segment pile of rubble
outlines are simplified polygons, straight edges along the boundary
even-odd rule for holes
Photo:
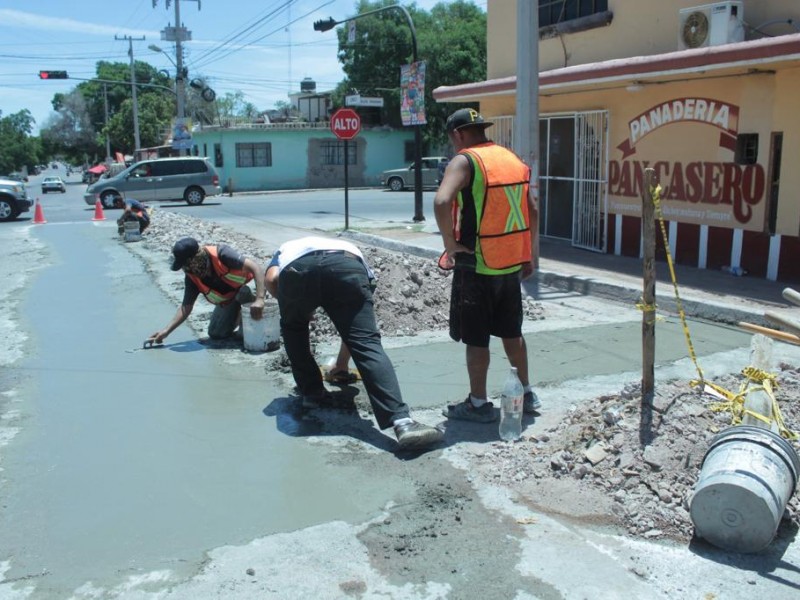
[[[642,423],[641,395],[638,384],[625,387],[619,394],[600,397],[585,405],[571,407],[565,419],[545,432],[527,436],[515,444],[496,443],[489,452],[480,453],[477,458],[485,477],[518,486],[530,500],[551,512],[572,516],[582,513],[587,520],[625,528],[629,534],[649,538],[665,537],[685,542],[693,536],[689,505],[704,457],[715,434],[731,426],[732,414],[722,408],[719,398],[706,394],[686,380],[657,385],[650,427]],[[776,396],[785,421],[791,425],[800,423],[800,369],[782,364],[778,371]],[[738,391],[745,377],[730,375],[713,383],[733,392]],[[785,517],[796,522],[800,516],[800,498],[796,493],[790,500]],[[574,498],[580,497],[584,508],[575,510]],[[800,445],[796,440],[792,445],[800,452]]]

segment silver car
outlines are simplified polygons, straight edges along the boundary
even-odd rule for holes
[[[407,188],[414,189],[415,181],[414,162],[407,167],[383,171],[381,178],[381,184],[386,186],[393,191],[400,191]],[[422,183],[423,187],[433,188],[437,187],[440,180],[440,173],[449,161],[448,157],[422,157]]]
[[[89,186],[84,196],[85,202],[91,206],[99,200],[105,208],[123,207],[125,198],[132,198],[144,203],[158,201],[182,200],[191,205],[200,205],[208,195],[214,196],[222,193],[217,172],[206,158],[198,157],[177,157],[171,158],[144,160],[129,167],[118,174],[108,178],[103,178]]]

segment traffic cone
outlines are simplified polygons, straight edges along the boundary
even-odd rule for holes
[[[105,220],[104,212],[101,201],[98,199],[95,204],[95,209],[94,216],[91,221],[100,221]]]
[[[35,203],[34,219],[33,222],[35,224],[43,224],[47,222],[44,217],[43,210],[38,197],[37,196]]]

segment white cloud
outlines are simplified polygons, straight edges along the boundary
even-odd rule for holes
[[[68,18],[49,17],[44,15],[9,9],[0,9],[0,27],[8,27],[37,30],[52,31],[64,33],[86,34],[107,37],[117,35],[144,36],[158,37],[159,33],[154,31],[136,30],[124,30],[114,26],[95,24]]]

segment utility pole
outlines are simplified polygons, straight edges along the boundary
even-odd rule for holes
[[[110,164],[111,160],[110,139],[107,127],[108,127],[109,113],[107,91],[107,84],[103,83],[104,105],[105,124],[106,132],[105,138],[106,152],[106,164]]]
[[[514,151],[531,169],[530,185],[538,206],[539,192],[539,163],[538,159],[539,145],[539,98],[538,71],[539,67],[538,50],[539,37],[538,8],[533,1],[517,0],[517,64],[516,87],[516,112],[514,138]],[[536,247],[535,254],[538,263],[539,251]],[[538,240],[538,235],[534,239]]]
[[[177,117],[180,122],[185,118],[185,84],[183,60],[182,35],[176,35],[176,66],[177,70],[176,77],[176,85],[177,99],[176,103],[177,109]],[[175,21],[176,27],[181,28],[180,9],[180,0],[175,0]],[[183,156],[184,150],[182,149],[178,152]]]
[[[132,92],[133,110],[134,138],[135,146],[134,150],[139,150],[141,146],[140,139],[138,116],[138,104],[136,87],[135,64],[132,43],[134,40],[138,41],[142,41],[146,39],[144,35],[140,38],[135,38],[125,35],[127,36],[115,36],[115,40],[127,40],[129,43],[129,50]]]
[[[165,5],[168,10],[170,6],[170,2],[174,1],[174,11],[175,27],[167,26],[161,33],[161,39],[165,41],[175,42],[176,62],[175,60],[176,71],[176,110],[178,123],[183,123],[186,117],[185,110],[185,85],[187,73],[183,65],[183,42],[191,40],[191,32],[184,27],[181,22],[180,5],[181,0],[165,0]],[[186,149],[181,147],[177,150],[181,156],[186,154]],[[199,11],[201,7],[201,0],[191,0],[197,2]],[[158,0],[152,0],[153,7],[155,8]]]

